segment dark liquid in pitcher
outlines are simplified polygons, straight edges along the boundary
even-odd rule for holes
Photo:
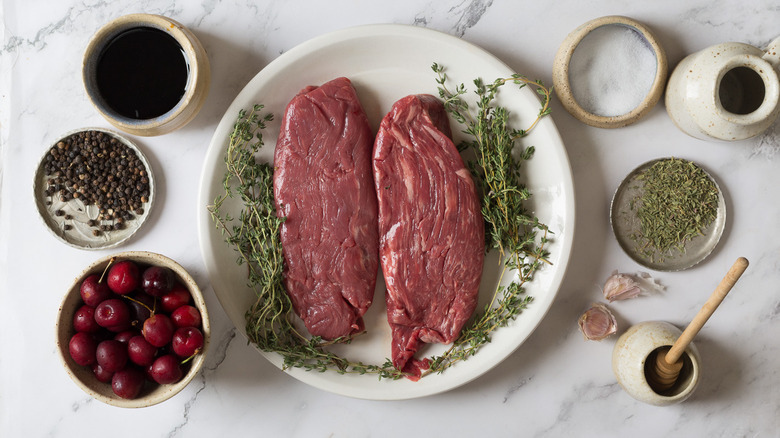
[[[185,92],[189,69],[183,49],[175,39],[165,31],[149,27],[139,27],[124,31],[112,39],[102,51],[97,64],[96,76],[98,89],[107,105],[122,116],[140,120],[156,118],[171,110],[181,99]]]
[[[742,115],[749,114],[757,110],[763,103],[766,91],[763,80],[759,74],[751,68],[745,67],[737,67],[726,72],[721,80],[719,88],[719,96],[722,105],[725,110],[734,114]]]

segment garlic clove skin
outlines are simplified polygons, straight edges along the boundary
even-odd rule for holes
[[[610,302],[628,299],[636,297],[642,292],[642,290],[638,282],[631,275],[614,272],[607,280],[603,289],[603,296]]]
[[[594,303],[591,307],[582,314],[578,321],[580,329],[586,340],[594,340],[599,341],[617,332],[617,322],[615,317],[611,311],[604,305],[600,303]]]
[[[666,287],[653,277],[653,276],[646,272],[639,272],[633,276],[634,279],[638,284],[640,288],[644,294],[661,293],[665,291]]]

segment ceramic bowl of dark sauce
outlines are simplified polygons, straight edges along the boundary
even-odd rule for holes
[[[132,14],[117,18],[99,29],[88,44],[83,61],[83,79],[88,96],[101,115],[117,128],[128,133],[144,136],[161,135],[183,127],[195,117],[206,99],[210,81],[210,69],[207,55],[202,45],[191,31],[172,19],[158,15],[144,14]]]

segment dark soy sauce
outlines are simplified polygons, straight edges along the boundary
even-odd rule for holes
[[[139,27],[124,31],[109,41],[101,53],[97,64],[96,77],[98,90],[108,106],[124,117],[141,120],[155,118],[164,114],[174,108],[184,95],[188,76],[188,64],[182,47],[171,35],[159,29],[148,27]]]

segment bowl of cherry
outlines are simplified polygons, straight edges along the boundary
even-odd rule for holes
[[[170,398],[179,392],[199,373],[204,361],[209,342],[210,326],[205,301],[196,283],[183,267],[168,257],[150,252],[129,251],[104,257],[91,264],[74,281],[65,295],[59,309],[56,330],[57,349],[66,371],[75,383],[92,397],[113,406],[131,408],[152,406]]]

